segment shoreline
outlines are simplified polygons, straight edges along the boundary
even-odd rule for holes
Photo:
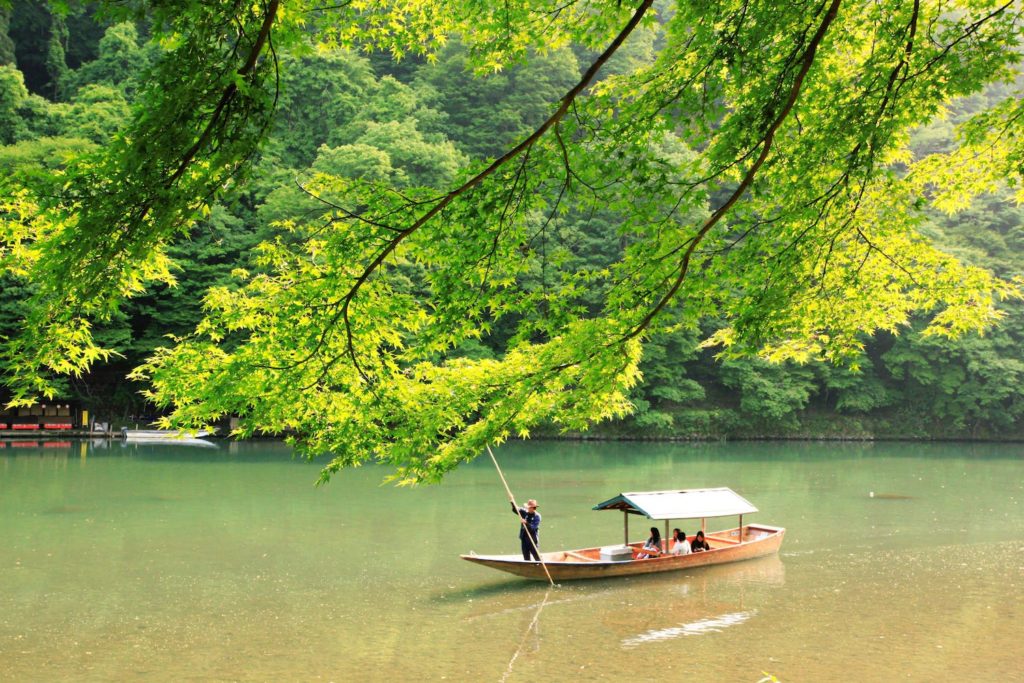
[[[889,435],[737,435],[715,436],[614,434],[538,434],[526,439],[514,438],[509,441],[528,442],[548,441],[561,442],[581,441],[608,442],[686,443],[760,442],[888,443],[1024,443],[1024,436],[1016,435],[1001,437],[956,435],[940,436]],[[22,442],[64,440],[122,440],[120,432],[91,432],[84,430],[0,430],[0,448],[11,442]],[[285,441],[284,436],[259,436],[242,439],[234,439],[230,437],[215,437],[217,441],[247,442],[272,441]]]
[[[539,434],[526,439],[514,439],[518,441],[591,441],[614,442],[686,442],[705,443],[724,442],[795,441],[830,442],[929,442],[948,443],[965,442],[988,443],[1024,443],[1024,435],[1014,435],[1002,437],[959,435],[931,436],[899,435],[832,435],[828,434],[814,435],[729,435],[715,436],[608,434],[573,434],[569,435]]]

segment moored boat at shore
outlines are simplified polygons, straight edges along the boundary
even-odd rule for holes
[[[153,441],[168,442],[181,442],[196,441],[208,436],[213,434],[206,430],[189,431],[181,430],[143,430],[122,428],[121,433],[125,441],[142,441],[149,442]]]
[[[759,511],[753,505],[730,489],[720,488],[624,493],[595,506],[595,510],[617,509],[624,513],[624,544],[615,546],[602,546],[540,553],[541,561],[526,561],[519,555],[460,555],[465,560],[527,578],[545,580],[550,576],[553,581],[628,576],[678,570],[751,559],[777,553],[785,534],[785,528],[759,524],[743,524],[743,515]],[[699,520],[710,550],[679,555],[672,554],[668,531],[671,520]],[[641,515],[650,519],[665,522],[665,539],[659,556],[640,558],[644,555],[643,542],[629,542],[628,515]],[[739,524],[735,527],[712,532],[705,531],[706,519],[739,516]],[[687,540],[692,543],[692,533]]]

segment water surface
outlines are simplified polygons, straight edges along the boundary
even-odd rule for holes
[[[542,550],[621,542],[622,515],[589,508],[621,491],[729,485],[762,510],[745,519],[788,527],[781,556],[666,575],[563,584],[555,589],[459,561],[459,552],[516,553],[516,523],[490,460],[472,462],[437,486],[403,489],[379,485],[386,471],[370,467],[341,473],[326,487],[314,488],[318,465],[293,460],[288,449],[276,443],[226,444],[215,450],[77,442],[50,447],[5,443],[0,450],[0,680],[246,680],[421,681],[656,680],[759,681],[767,671],[784,681],[869,680],[1020,681],[1024,651],[1024,463],[1019,445],[854,444],[646,444],[536,443],[507,445],[496,453],[515,494],[540,500]]]

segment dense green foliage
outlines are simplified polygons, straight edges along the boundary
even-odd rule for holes
[[[463,12],[431,2],[353,3],[327,10],[211,2],[66,7],[37,0],[0,15],[0,193],[3,371],[15,401],[74,391],[96,410],[142,413],[140,390],[177,423],[196,425],[241,415],[244,433],[289,431],[310,453],[333,453],[328,471],[374,458],[391,462],[403,480],[433,479],[508,435],[583,431],[602,419],[611,433],[636,436],[814,435],[829,435],[992,436],[1021,434],[1022,315],[1016,279],[1022,271],[1021,167],[1024,151],[1018,64],[1021,8],[1013,3],[830,3],[563,3],[464,3]]]

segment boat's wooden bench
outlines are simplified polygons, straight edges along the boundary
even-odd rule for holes
[[[715,535],[709,535],[705,538],[710,542],[708,543],[715,542],[720,544],[731,545],[738,545],[742,542],[736,539]]]
[[[571,557],[578,560],[586,562],[594,562],[599,561],[594,558],[588,557],[577,552],[573,551],[565,551],[565,555],[567,559]]]

